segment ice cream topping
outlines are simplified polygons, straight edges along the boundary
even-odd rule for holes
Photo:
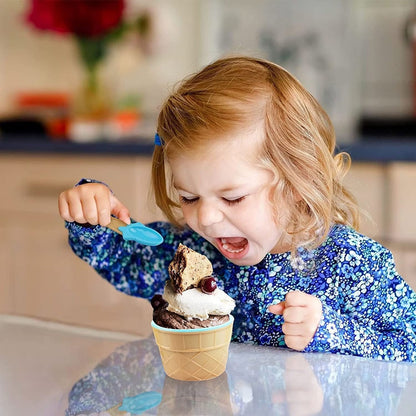
[[[214,292],[217,287],[217,284],[215,278],[212,276],[207,276],[209,277],[204,277],[199,283],[199,288],[200,286],[202,292],[206,294],[210,294]]]
[[[229,315],[235,306],[234,300],[218,287],[215,279],[212,275],[212,265],[207,257],[192,250],[181,244],[169,266],[170,279],[166,282],[163,295],[156,295],[152,300],[152,305],[154,309],[153,319],[158,325],[173,328],[186,328],[207,327],[221,324],[229,320]]]
[[[180,293],[191,287],[197,287],[201,279],[212,274],[213,271],[211,263],[207,257],[198,253],[182,244],[180,244],[169,267],[169,273],[172,284],[175,290]]]
[[[201,288],[191,288],[178,295],[174,290],[169,280],[165,286],[163,298],[168,302],[167,310],[178,314],[187,318],[198,318],[202,320],[209,318],[209,315],[228,315],[233,309],[235,305],[234,300],[223,291],[218,288],[209,295],[202,292]]]

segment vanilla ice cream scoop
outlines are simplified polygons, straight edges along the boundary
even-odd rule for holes
[[[176,313],[189,319],[194,318],[198,318],[202,320],[208,319],[210,315],[229,315],[235,306],[235,301],[223,291],[217,288],[212,293],[208,295],[202,292],[200,288],[192,288],[180,293],[178,293],[174,290],[170,280],[168,280],[165,286],[163,297],[168,303],[167,310]]]

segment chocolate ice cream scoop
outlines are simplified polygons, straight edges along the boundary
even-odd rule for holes
[[[194,318],[188,319],[176,313],[168,311],[165,303],[157,301],[158,305],[154,308],[153,315],[153,321],[158,325],[166,328],[183,329],[187,329],[202,328],[220,325],[228,321],[229,319],[229,315],[209,315],[208,319],[202,320],[198,318]],[[152,304],[155,303],[152,298]]]

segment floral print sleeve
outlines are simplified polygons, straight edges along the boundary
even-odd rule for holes
[[[209,244],[197,234],[186,228],[178,229],[165,222],[156,222],[148,225],[160,233],[164,238],[164,242],[157,247],[144,246],[134,242],[123,240],[122,236],[109,229],[99,226],[87,226],[74,223],[66,223],[66,227],[69,231],[69,243],[75,254],[94,268],[100,276],[106,279],[118,290],[129,295],[150,299],[154,294],[163,292],[164,283],[168,277],[168,266],[180,241],[181,242],[194,249],[209,255]]]
[[[355,242],[359,241],[359,251],[356,244],[349,245],[347,238],[337,258],[337,272],[332,278],[332,284],[338,288],[336,297],[322,297],[323,311],[322,319],[314,338],[304,351],[314,351],[340,353],[380,359],[403,361],[416,361],[416,299],[415,294],[402,278],[397,274],[391,253],[386,249],[368,239],[359,239],[355,238]]]

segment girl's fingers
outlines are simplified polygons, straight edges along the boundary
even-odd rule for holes
[[[294,350],[299,351],[303,351],[306,347],[309,344],[310,340],[302,336],[294,335],[296,336],[285,335],[285,342],[287,346],[288,347]]]
[[[274,314],[278,315],[282,315],[284,311],[285,307],[285,303],[284,301],[280,302],[281,303],[270,305],[268,307],[268,311]]]
[[[88,223],[94,225],[99,224],[106,227],[110,222],[112,214],[128,224],[131,224],[129,211],[111,192],[107,186],[95,183],[93,184],[85,184],[75,188],[62,192],[58,199],[58,206],[61,217],[67,221],[71,222],[75,221],[79,223]]]
[[[84,215],[82,204],[79,198],[78,198],[74,196],[70,196],[68,200],[69,207],[69,211],[70,215],[74,220],[75,221],[79,223],[86,223],[87,221]]]
[[[81,201],[83,216],[85,218],[86,222],[92,225],[97,225],[98,223],[98,207],[95,198],[94,199],[90,199],[82,200]]]
[[[62,192],[59,196],[58,201],[58,207],[60,215],[63,219],[69,222],[73,222],[74,220],[70,214],[69,209],[69,207],[66,198],[66,192]]]
[[[62,193],[59,198],[59,205],[60,213],[63,219],[70,222],[76,221],[81,223],[85,223],[86,221],[83,214],[82,204],[78,196],[71,190]]]
[[[285,322],[296,323],[300,323],[304,322],[305,318],[305,309],[307,308],[301,307],[286,307],[284,311],[283,316]]]
[[[282,329],[283,333],[287,336],[299,336],[301,337],[305,336],[305,329],[303,326],[296,323],[289,323],[285,321],[282,325]]]
[[[297,290],[295,291],[291,291],[286,294],[285,300],[287,304],[287,306],[307,306],[311,303],[310,302],[311,295],[308,294]]]
[[[131,222],[130,217],[129,210],[113,195],[111,195],[110,198],[111,213],[121,220],[128,224]]]
[[[101,194],[96,194],[94,200],[96,216],[97,216],[96,223],[94,224],[100,224],[101,226],[105,226],[109,224],[111,219],[111,215],[110,198],[108,194],[104,193],[99,193]]]

